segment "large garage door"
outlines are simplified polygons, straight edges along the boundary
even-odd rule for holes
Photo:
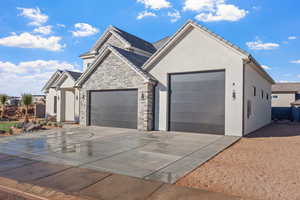
[[[216,71],[212,72],[191,73],[183,74],[173,74],[169,76],[170,98],[169,129],[172,131],[179,131],[194,132],[218,134],[224,134],[225,114],[225,71]]]
[[[113,127],[132,128],[137,128],[137,113],[138,99],[137,90],[116,90],[114,91],[94,91],[90,92],[90,125],[107,126]]]

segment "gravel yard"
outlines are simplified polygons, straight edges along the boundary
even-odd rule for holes
[[[258,131],[252,134],[248,138],[243,138],[237,143],[214,158],[178,181],[177,185],[203,189],[216,192],[221,192],[227,194],[234,195],[246,198],[261,199],[284,200],[293,200],[300,199],[300,124],[282,123],[280,124],[273,124]]]

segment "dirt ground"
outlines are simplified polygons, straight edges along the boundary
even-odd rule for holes
[[[300,200],[300,124],[284,123],[276,123],[262,129],[241,140],[240,141],[197,169],[181,179],[176,184],[178,185],[204,189],[209,191],[220,192],[227,194],[234,195],[246,198],[257,199],[288,200]]]

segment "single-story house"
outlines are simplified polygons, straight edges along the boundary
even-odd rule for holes
[[[82,73],[66,70],[65,71],[57,70],[51,77],[42,89],[46,96],[46,116],[56,116],[58,122],[79,122],[79,90],[74,87],[76,82]]]
[[[299,111],[300,103],[300,83],[294,82],[292,83],[277,83],[273,85],[272,86],[272,118],[275,119],[286,119],[294,121],[300,121],[300,109]]]
[[[154,43],[149,42],[115,27],[110,26],[87,53],[81,55],[84,65],[84,72],[75,83],[75,88],[79,93],[79,121],[81,125],[107,126],[139,129],[145,131],[154,130],[209,133],[214,134],[242,136],[271,123],[271,86],[274,82],[273,80],[250,54],[210,31],[206,28],[192,21],[187,21],[173,36],[164,38]]]

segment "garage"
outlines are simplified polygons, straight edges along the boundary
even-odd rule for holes
[[[90,91],[90,102],[89,106],[90,120],[90,125],[103,126],[115,127],[136,129],[137,127],[138,93],[138,89],[134,89],[130,90],[120,90],[98,91]]]
[[[217,71],[199,72],[191,73],[169,74],[169,131],[179,131],[190,132],[207,133],[225,135],[225,70],[222,71]]]

